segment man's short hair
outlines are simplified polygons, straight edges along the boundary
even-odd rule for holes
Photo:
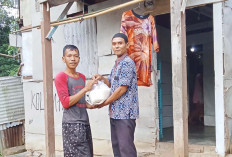
[[[74,45],[66,45],[63,49],[63,56],[65,56],[65,51],[68,49],[72,50],[70,51],[77,50],[78,52],[79,57],[80,56],[79,49]]]
[[[126,44],[127,42],[128,44],[128,38],[125,34],[121,33],[117,33],[113,36],[112,40],[117,37],[123,38]]]

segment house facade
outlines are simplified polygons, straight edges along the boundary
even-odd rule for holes
[[[231,49],[231,30],[232,25],[231,14],[232,1],[209,0],[199,1],[188,0],[186,5],[187,41],[187,48],[193,45],[202,45],[204,56],[202,60],[203,68],[204,92],[204,126],[215,127],[215,142],[216,152],[222,156],[230,152],[232,148],[231,143],[232,114],[231,103],[232,70],[231,61],[232,56]],[[152,71],[151,76],[153,85],[150,87],[139,87],[140,118],[138,119],[135,134],[135,142],[138,147],[138,152],[146,152],[155,151],[156,145],[165,135],[163,131],[167,128],[174,127],[178,128],[178,124],[174,123],[173,108],[173,90],[173,84],[174,74],[172,65],[174,52],[171,51],[172,43],[171,44],[170,19],[164,16],[170,12],[170,1],[165,1],[157,0],[152,15],[156,16],[156,26],[160,48],[160,53],[152,52]],[[53,79],[57,73],[64,70],[65,66],[61,60],[63,47],[67,44],[74,44],[80,49],[81,62],[76,70],[86,75],[89,80],[93,74],[98,73],[107,76],[110,72],[116,58],[111,49],[111,37],[120,30],[121,18],[123,12],[137,7],[136,4],[109,13],[79,22],[60,25],[57,29],[52,37],[52,51]],[[24,28],[29,27],[33,28],[22,32],[22,60],[24,64],[22,71],[24,93],[25,113],[25,141],[27,150],[45,150],[45,131],[43,85],[43,68],[42,57],[41,30],[33,27],[40,25],[42,17],[40,4],[37,0],[33,1],[29,0],[20,0],[20,15],[23,20]],[[103,154],[107,151],[98,148],[102,147],[111,151],[110,130],[108,112],[108,107],[100,109],[88,111],[93,135],[95,154]],[[61,130],[62,114],[63,109],[54,86],[53,91],[54,111],[55,147],[56,151],[62,152],[62,134]],[[127,2],[126,0],[110,0],[99,3],[88,5],[88,12],[92,12]],[[67,4],[63,4],[50,8],[51,18],[51,22],[57,20]],[[74,2],[67,14],[68,18],[78,13],[83,11],[83,2]],[[188,17],[188,8],[200,15],[202,19],[191,22],[187,21],[195,14],[191,13]],[[189,84],[188,97],[188,104],[191,101],[190,86]],[[142,149],[141,145],[145,145],[147,149]],[[209,5],[202,9],[201,6]],[[163,80],[160,84],[158,80]]]

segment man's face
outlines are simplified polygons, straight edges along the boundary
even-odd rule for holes
[[[71,69],[75,69],[79,63],[80,59],[79,55],[78,50],[74,50],[66,49],[65,52],[65,56],[62,57],[63,62],[66,63],[67,68]]]
[[[120,57],[126,53],[127,53],[127,49],[128,43],[126,44],[124,39],[120,37],[115,37],[117,38],[113,38],[112,41],[112,48],[114,52],[117,56],[118,57]]]

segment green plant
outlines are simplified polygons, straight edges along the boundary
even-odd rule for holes
[[[18,19],[8,13],[10,12],[9,10],[15,7],[14,6],[13,0],[0,0],[0,44],[0,53],[8,55],[13,56],[17,54],[17,48],[10,46],[9,45],[9,33],[14,30],[18,29],[17,20]],[[0,77],[5,76],[11,76],[16,75],[21,61],[15,58],[11,58],[0,56]]]

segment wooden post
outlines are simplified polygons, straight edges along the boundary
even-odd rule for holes
[[[51,41],[46,39],[45,39],[47,35],[50,30],[50,8],[47,8],[47,3],[45,2],[41,5],[43,6],[42,11],[43,15],[43,19],[41,23],[41,34],[42,50],[43,70],[43,79],[44,99],[44,104],[45,124],[45,129],[46,149],[46,157],[55,157],[55,142],[54,121],[54,116],[53,95],[53,78],[52,57],[52,52]]]
[[[214,4],[213,5],[213,24],[214,44],[214,64],[215,84],[215,108],[216,136],[216,152],[221,156],[225,156],[225,153],[227,148],[226,143],[227,145],[227,141],[225,141],[226,136],[226,132],[225,128],[226,124],[225,113],[225,104],[224,91],[226,86],[224,84],[224,71],[223,73],[224,67],[224,63],[223,54],[225,50],[224,49],[225,44],[223,40],[227,40],[224,36],[223,27],[224,23],[223,18],[227,16],[229,16],[224,14],[223,9],[223,3],[216,3]]]
[[[174,157],[188,157],[188,114],[187,91],[187,82],[186,59],[186,36],[185,17],[185,13],[181,12],[182,0],[170,0],[171,18],[171,32],[172,54],[172,67],[173,101],[173,107],[174,129]]]

